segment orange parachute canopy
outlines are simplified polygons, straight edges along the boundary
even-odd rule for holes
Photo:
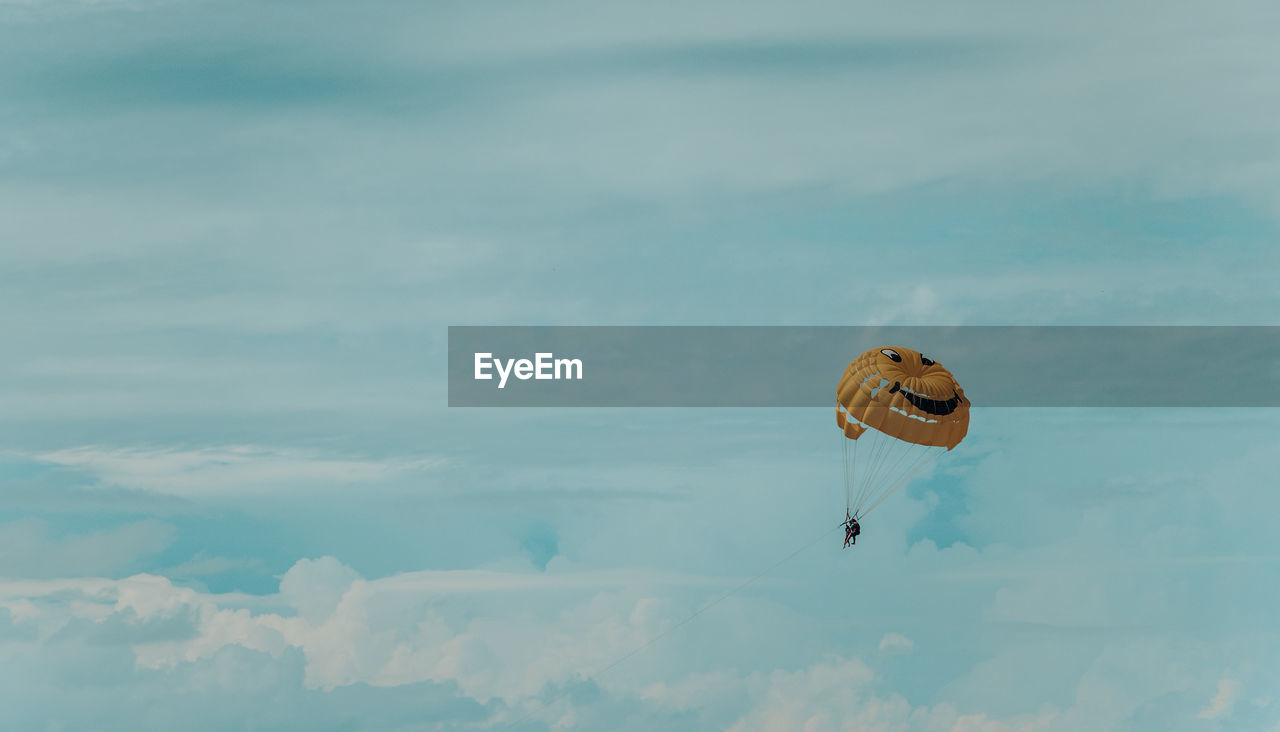
[[[847,501],[852,512],[865,514],[936,458],[938,453],[949,451],[962,441],[968,431],[970,404],[962,389],[950,371],[916,350],[896,346],[870,349],[849,363],[837,388],[837,423],[844,435]],[[860,451],[859,444],[865,442],[876,443],[864,446]]]

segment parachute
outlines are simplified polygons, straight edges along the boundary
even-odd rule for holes
[[[847,511],[854,517],[864,516],[964,439],[968,429],[970,403],[950,371],[914,349],[894,346],[868,350],[849,364],[837,386],[837,424],[842,431]]]

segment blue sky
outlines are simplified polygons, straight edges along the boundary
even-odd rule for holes
[[[0,3],[0,577],[0,727],[7,729],[452,729],[1040,731],[1089,730],[1280,730],[1275,461],[1280,414],[1266,409],[975,409],[969,438],[955,453],[875,513],[853,553],[833,535],[604,674],[595,673],[828,529],[843,511],[838,441],[828,410],[449,410],[445,405],[445,327],[452,324],[1277,324],[1280,216],[1274,4],[1088,3],[1052,8],[1011,3],[403,3],[32,0]]]

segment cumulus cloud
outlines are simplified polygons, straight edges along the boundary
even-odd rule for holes
[[[361,578],[359,574],[333,557],[326,556],[315,560],[301,559],[285,573],[280,582],[280,596],[296,609],[301,617],[312,623],[322,622],[337,608],[347,590]]]
[[[156,692],[195,683],[206,702],[243,687],[227,674],[263,685],[281,699],[312,695],[350,699],[357,689],[414,689],[439,699],[453,719],[503,726],[522,719],[538,720],[556,729],[598,725],[620,728],[618,718],[677,731],[722,728],[736,731],[1045,732],[1133,727],[1156,710],[1164,724],[1183,712],[1176,699],[1196,685],[1188,671],[1201,665],[1193,648],[1156,643],[1112,643],[1083,670],[1074,704],[992,713],[981,708],[1008,693],[1031,656],[1002,653],[972,679],[982,693],[961,695],[970,701],[915,701],[890,684],[872,661],[858,653],[830,654],[818,661],[769,671],[720,667],[699,671],[661,647],[608,675],[599,673],[685,618],[691,606],[651,597],[636,575],[475,572],[421,572],[368,579],[333,557],[300,560],[283,577],[278,595],[257,597],[205,593],[150,574],[111,579],[14,580],[0,583],[0,607],[9,613],[9,630],[0,635],[1,668],[37,651],[47,657],[22,683],[46,683],[39,674],[63,674],[55,651],[80,664],[92,653],[117,682]],[[1225,716],[1242,692],[1242,682],[1224,678],[1202,718]],[[686,641],[741,644],[742,635],[732,623],[702,624]],[[887,633],[865,647],[872,656],[920,650],[920,644],[899,633]],[[358,706],[349,709],[370,729],[395,728],[377,712]],[[1165,673],[1140,672],[1158,663]],[[1122,686],[1138,673],[1142,684]]]
[[[832,659],[805,669],[750,676],[745,682],[755,703],[751,711],[729,727],[731,732],[773,732],[777,730],[802,730],[808,732],[1029,732],[1050,730],[1057,715],[1055,711],[1020,716],[1006,720],[992,718],[985,714],[963,714],[953,704],[943,703],[933,706],[914,706],[901,695],[876,689],[874,670],[858,659]]]
[[[122,580],[71,580],[0,583],[0,597],[21,612],[24,620],[47,626],[81,618],[98,622],[121,612],[140,622],[185,616],[193,620],[192,637],[134,644],[139,666],[158,670],[210,658],[225,646],[240,646],[278,658],[289,648],[298,648],[306,659],[306,681],[311,688],[332,688],[359,683],[394,686],[424,681],[453,681],[474,698],[485,701],[496,696],[512,699],[534,695],[547,682],[587,675],[652,638],[672,622],[671,610],[664,603],[638,595],[598,589],[634,585],[639,574],[626,574],[608,579],[603,573],[559,578],[491,572],[463,572],[452,582],[448,572],[425,572],[368,580],[332,557],[300,561],[283,576],[276,601],[284,611],[253,613],[240,596],[213,595],[174,585],[162,576],[139,575]],[[442,593],[503,593],[495,602],[504,606],[510,597],[533,590],[589,590],[585,603],[548,614],[533,613],[528,602],[506,619],[455,617]],[[41,612],[37,607],[56,598],[74,598],[71,602]]]
[[[575,604],[556,603],[543,612],[528,602],[501,617],[474,612],[485,603],[465,594],[460,605],[441,602],[446,572],[434,583],[415,576],[367,580],[332,557],[299,561],[282,579],[277,611],[252,611],[240,597],[214,595],[176,586],[162,577],[140,575],[120,580],[44,580],[0,584],[0,596],[18,624],[45,638],[74,631],[84,642],[128,647],[136,674],[163,674],[176,679],[225,667],[251,665],[250,677],[284,673],[298,661],[300,690],[334,691],[355,686],[396,687],[429,684],[448,684],[474,703],[504,702],[493,722],[507,723],[527,713],[562,725],[589,713],[572,695],[561,697],[553,690],[596,681],[591,675],[670,628],[682,611],[669,603],[618,590],[592,591]],[[634,688],[625,676],[611,678],[604,687],[612,698],[650,704],[657,713],[685,714],[712,698],[731,708],[752,694],[768,699],[756,716],[767,725],[799,712],[796,703],[837,702],[870,683],[875,674],[863,662],[840,660],[795,673],[679,675],[673,685],[662,681]],[[558,583],[539,573],[530,580],[512,574],[501,605],[538,585],[562,591],[601,587],[603,576],[569,577]],[[497,592],[502,573],[488,573],[480,587],[486,595]],[[468,579],[449,588],[470,594],[478,585]],[[786,701],[798,689],[810,690],[793,702]]]

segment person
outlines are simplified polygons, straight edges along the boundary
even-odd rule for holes
[[[847,512],[847,515],[845,524],[846,534],[843,547],[847,548],[852,544],[856,544],[856,539],[860,532],[860,525],[856,517],[854,517]]]

